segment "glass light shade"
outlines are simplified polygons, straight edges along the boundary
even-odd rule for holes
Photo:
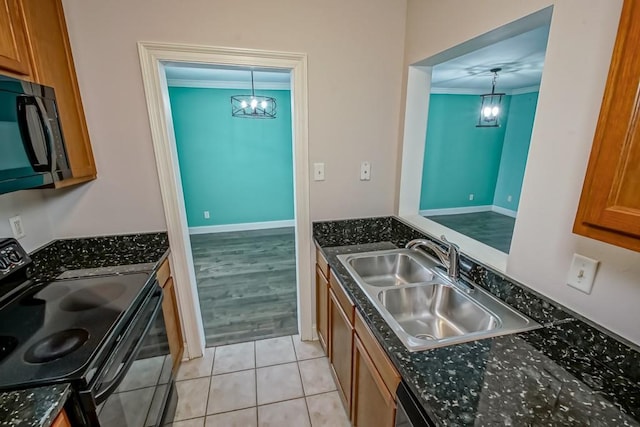
[[[503,93],[493,93],[481,95],[481,103],[478,121],[475,127],[499,127],[500,125],[499,120],[502,100],[505,94]]]

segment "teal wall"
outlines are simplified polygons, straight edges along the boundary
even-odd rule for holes
[[[432,94],[430,97],[420,205],[420,210],[488,205],[492,204],[495,191],[495,185],[498,173],[505,131],[505,126],[494,128],[476,128],[480,106],[480,97],[476,95],[456,95]],[[508,114],[510,100],[508,95],[504,101],[502,117]],[[469,200],[469,193],[474,193],[474,201]]]
[[[430,98],[420,205],[420,210],[494,205],[517,211],[536,109],[538,92],[505,97],[500,128],[476,128],[481,99],[476,95],[464,95],[432,94]],[[469,193],[474,193],[474,201],[469,200]],[[513,196],[511,202],[507,201],[509,195]]]
[[[247,90],[213,89],[170,87],[169,92],[188,222],[193,227],[294,219],[292,131],[290,91],[280,90],[261,90],[258,94],[277,98],[277,119],[244,119],[231,117],[230,97]],[[204,219],[203,213],[207,209],[210,213],[210,219]]]
[[[506,127],[503,147],[493,204],[517,212],[524,173],[526,165],[538,98],[538,92],[512,95],[508,119]],[[507,201],[509,195],[513,196],[511,202]]]

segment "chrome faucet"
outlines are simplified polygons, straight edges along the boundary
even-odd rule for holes
[[[442,248],[442,246],[430,240],[424,239],[416,239],[412,240],[406,244],[406,249],[417,249],[421,247],[424,247],[432,250],[446,268],[449,279],[456,285],[463,284],[467,292],[470,292],[474,290],[474,286],[466,282],[460,281],[459,254],[459,246],[449,241],[442,234],[441,239],[446,248],[446,250]]]

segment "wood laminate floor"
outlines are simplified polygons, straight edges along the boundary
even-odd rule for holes
[[[506,253],[509,253],[515,221],[515,218],[490,211],[488,212],[482,212],[463,214],[430,216],[426,217],[447,227],[499,250]]]
[[[191,235],[191,241],[200,305],[206,337],[206,347],[297,334],[297,296],[295,254],[295,236],[294,227],[275,229]]]

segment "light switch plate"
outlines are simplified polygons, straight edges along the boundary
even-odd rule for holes
[[[568,274],[567,283],[568,285],[585,293],[590,294],[592,289],[599,261],[578,254],[574,254],[570,269]]]
[[[324,181],[325,179],[325,164],[323,163],[315,163],[313,164],[314,168],[314,181]]]

